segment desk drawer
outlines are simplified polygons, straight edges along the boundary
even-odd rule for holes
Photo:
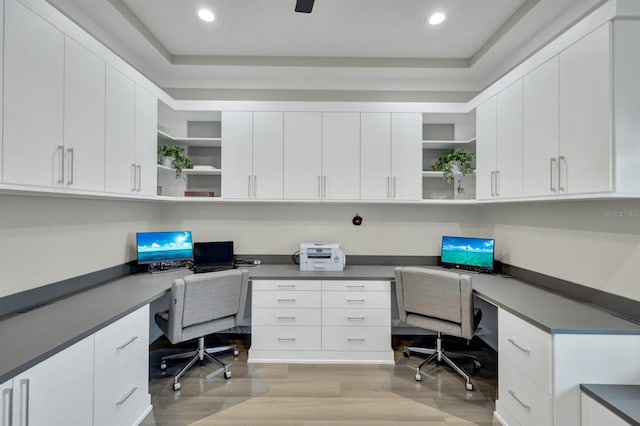
[[[322,290],[325,291],[383,291],[390,292],[390,281],[353,281],[355,280],[347,281],[333,280],[329,281],[325,279],[322,283]]]
[[[148,390],[148,353],[135,359],[128,367],[122,370],[108,383],[94,395],[94,426],[105,426],[122,425],[128,419],[140,416],[150,406],[150,398]]]
[[[322,326],[390,326],[391,316],[389,309],[369,309],[347,308],[326,308],[322,310]]]
[[[547,393],[537,385],[525,376],[514,366],[508,361],[500,360],[498,373],[500,405],[504,407],[512,417],[513,417],[523,426],[529,426],[553,425],[553,400],[551,395]]]
[[[260,350],[321,350],[321,337],[320,326],[280,326],[252,325],[251,349]]]
[[[390,327],[341,327],[327,326],[322,328],[322,349],[330,351],[387,351],[391,350],[391,340]]]
[[[253,291],[265,291],[272,290],[276,291],[280,290],[289,291],[295,290],[308,291],[317,291],[321,290],[321,280],[252,280],[252,287]]]
[[[552,373],[551,358],[552,342],[551,335],[500,308],[498,313],[499,329],[499,357],[507,360],[516,368],[550,395],[552,392]]]
[[[390,294],[386,292],[361,292],[345,291],[322,291],[322,308],[345,308],[390,309]]]
[[[320,291],[254,291],[252,294],[252,305],[258,308],[275,308],[279,307],[296,308],[320,308],[321,298]]]
[[[321,309],[317,308],[309,308],[305,309],[293,308],[283,308],[254,308],[252,312],[252,325],[293,325],[297,326],[304,325],[321,325]]]
[[[102,329],[95,333],[94,389],[99,391],[110,379],[134,360],[143,354],[148,356],[149,332],[149,305],[145,306]]]

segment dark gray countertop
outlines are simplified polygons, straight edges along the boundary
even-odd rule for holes
[[[596,384],[580,384],[581,390],[591,397],[634,426],[640,426],[640,385],[618,385]]]
[[[156,274],[137,274],[113,281],[40,307],[28,312],[10,316],[0,321],[0,384],[5,381],[138,308],[160,297],[167,292],[173,279],[192,273],[186,270]],[[475,292],[484,299],[511,312],[547,332],[554,333],[587,334],[640,334],[640,326],[620,319],[586,304],[582,304],[516,280],[494,275],[472,274],[472,281]],[[348,265],[343,272],[301,272],[296,265],[261,265],[247,268],[252,279],[299,279],[392,280],[394,276],[394,266],[370,266]]]

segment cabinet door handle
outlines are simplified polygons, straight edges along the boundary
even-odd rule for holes
[[[390,176],[387,176],[386,181],[386,198],[389,199],[390,197]]]
[[[531,408],[529,404],[527,404],[520,399],[513,390],[509,389],[508,392],[516,401],[526,409],[529,410]]]
[[[59,158],[59,178],[57,182],[59,184],[64,184],[64,160],[65,162],[64,155],[64,146],[62,145],[58,145],[57,150],[58,150]]]
[[[562,163],[565,163],[565,181],[566,179],[567,172],[566,167],[566,160],[565,156],[558,156],[558,190],[561,191],[565,191],[566,189],[562,184],[563,180],[562,175]]]
[[[353,338],[349,337],[347,339],[348,342],[365,342],[366,340],[366,339],[362,337],[357,338]]]
[[[136,165],[137,179],[137,190],[135,191],[140,192],[141,190],[141,165]]]
[[[294,315],[277,315],[277,319],[282,320],[295,320],[296,318],[296,316]]]
[[[295,289],[295,284],[279,284],[276,286],[280,289]]]
[[[393,199],[395,199],[397,195],[396,188],[397,190],[396,183],[396,176],[393,176]]]
[[[496,192],[496,196],[500,196],[500,170],[496,170]]]
[[[327,185],[327,178],[325,175],[323,178],[323,199],[326,199]]]
[[[321,195],[321,177],[319,176],[317,176],[317,198],[320,199]]]
[[[136,166],[133,162],[131,165],[131,191],[134,192],[136,191]]]
[[[73,148],[69,148],[68,147],[67,152],[70,158],[69,159],[69,180],[67,181],[67,185],[73,185],[74,181],[74,150]]]
[[[3,390],[2,413],[3,413],[2,420],[2,426],[12,426],[12,419],[13,415],[12,411],[13,399],[13,389],[9,388]]]
[[[553,174],[554,168],[557,168],[557,159],[552,157],[551,159],[550,157],[550,191],[556,192],[556,189],[553,183],[553,178],[554,172]]]
[[[347,288],[360,288],[364,289],[365,287],[364,283],[359,285],[347,285]]]
[[[364,298],[354,299],[349,299],[348,297],[347,302],[350,303],[364,303],[365,301],[365,299]]]
[[[248,175],[248,194],[247,192],[249,199],[251,196],[251,184],[252,182],[251,175]]]
[[[278,298],[277,301],[280,302],[286,302],[293,303],[297,300],[294,298]]]
[[[20,382],[20,426],[29,426],[29,379],[21,379]]]
[[[531,351],[517,343],[513,338],[509,338],[508,341],[513,345],[519,349],[523,352],[529,354],[531,353]]]
[[[117,403],[116,401],[116,406],[120,406],[124,404],[138,389],[137,387],[132,387]]]
[[[256,175],[253,175],[253,194],[254,198],[257,197],[257,179]]]
[[[495,171],[491,171],[490,184],[490,194],[491,196],[495,196],[494,183]]]
[[[133,343],[134,341],[138,339],[138,336],[134,336],[126,342],[116,348],[118,352],[119,351],[120,351],[127,347],[129,345]]]
[[[364,316],[359,316],[357,317],[353,316],[349,316],[348,315],[347,320],[352,321],[361,321],[366,320],[366,317]]]
[[[278,337],[277,340],[280,341],[286,341],[295,342],[296,338],[294,337]]]

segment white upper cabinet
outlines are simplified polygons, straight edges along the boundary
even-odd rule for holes
[[[322,191],[321,198],[329,200],[356,200],[360,198],[360,113],[322,113]]]
[[[418,113],[361,113],[361,199],[366,200],[401,200],[412,201],[422,199],[422,115]]]
[[[522,80],[519,80],[501,92],[497,96],[497,131],[496,158],[497,172],[495,176],[495,195],[499,197],[517,197],[522,196],[523,190],[523,101]]]
[[[476,169],[477,199],[483,200],[493,198],[496,193],[495,189],[496,183],[496,162],[497,156],[496,152],[497,130],[497,101],[495,96],[477,107],[476,114],[476,148],[477,152]]]
[[[135,98],[136,90],[134,82],[110,66],[107,66],[106,81],[106,138],[105,161],[105,173],[106,177],[105,186],[106,191],[118,193],[131,193],[136,191],[138,182],[135,160],[134,142],[135,138]]]
[[[611,101],[611,73],[610,24],[605,24],[589,34],[564,51],[559,55],[560,95],[560,114],[559,179],[558,192],[563,193],[574,193],[604,192],[613,190],[612,173]]]
[[[157,130],[158,112],[157,99],[150,93],[136,84],[135,91],[135,128],[134,155],[136,170],[134,177],[136,181],[136,192],[142,195],[155,195],[157,183]]]
[[[5,4],[4,49],[4,82],[3,173],[3,182],[8,183],[41,186],[63,186],[65,179],[64,172],[63,121],[64,35],[50,24],[15,0],[7,0]]]
[[[322,152],[322,116],[320,112],[284,112],[284,198],[291,200],[305,199],[310,200],[321,198]]]
[[[253,183],[253,112],[232,112],[224,111],[222,115],[222,138],[221,167],[224,172],[221,181],[223,198],[231,199],[247,199],[253,197],[252,187]]]
[[[252,189],[253,197],[257,199],[283,199],[283,112],[253,112],[253,174]]]
[[[391,113],[391,145],[392,149],[391,164],[390,194],[392,199],[397,200],[413,201],[422,199],[422,113]]]
[[[523,147],[524,164],[523,171],[523,189],[524,195],[531,196],[554,195],[558,192],[558,165],[559,91],[559,62],[558,57],[554,57],[524,77],[524,114]]]
[[[391,156],[391,113],[361,113],[361,175],[360,179],[361,185],[361,198],[364,200],[385,200],[390,198]]]
[[[64,142],[65,170],[64,183],[67,187],[86,190],[104,191],[105,181],[104,165],[105,133],[105,62],[80,45],[69,37],[65,37],[64,110]]]

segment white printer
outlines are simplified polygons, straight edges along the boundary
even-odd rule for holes
[[[340,243],[301,243],[299,261],[301,271],[343,271],[346,261],[346,256],[340,247]]]

